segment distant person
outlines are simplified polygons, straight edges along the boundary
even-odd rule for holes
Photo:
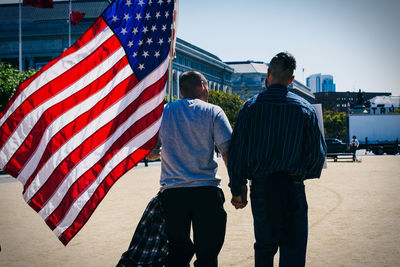
[[[216,146],[221,154],[226,165],[227,163],[227,155],[232,129],[224,112],[220,107],[207,103],[209,91],[206,78],[200,73],[196,71],[188,71],[181,76],[179,82],[183,99],[168,103],[165,107],[159,135],[161,143],[161,151],[149,159],[156,159],[161,153],[161,176],[160,180],[163,206],[166,214],[166,229],[169,242],[169,253],[166,263],[166,267],[188,267],[194,252],[197,258],[193,266],[200,267],[216,267],[218,263],[217,258],[224,241],[226,226],[226,213],[223,207],[224,199],[223,192],[220,187],[220,178],[216,175],[218,165],[214,158],[214,146]],[[193,243],[190,237],[191,224],[193,228]]]
[[[274,257],[279,247],[280,253],[279,266],[305,266],[308,231],[308,209],[303,180],[320,177],[326,154],[326,145],[318,124],[316,112],[311,104],[297,95],[289,92],[288,87],[294,79],[293,73],[296,67],[295,57],[288,53],[280,53],[272,58],[267,73],[266,90],[253,97],[242,106],[233,132],[228,155],[228,168],[232,198],[232,204],[237,208],[243,208],[246,204],[247,180],[251,180],[250,189],[251,206],[254,222],[255,244],[255,267],[273,266]]]
[[[356,159],[356,152],[359,146],[359,142],[356,137],[357,136],[353,136],[351,141],[350,142],[350,151],[353,155],[353,161],[357,160]]]

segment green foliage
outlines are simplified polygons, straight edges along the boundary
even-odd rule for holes
[[[324,128],[325,132],[325,137],[328,138],[337,138],[342,140],[346,140],[347,139],[346,128],[346,113],[344,112],[340,112],[328,110],[325,110],[323,113]]]
[[[233,128],[236,121],[238,113],[241,107],[244,102],[242,101],[238,95],[234,95],[226,92],[210,90],[209,93],[209,97],[208,102],[220,106],[224,111],[228,118],[230,122]]]
[[[10,65],[0,61],[0,111],[6,105],[15,92],[20,83],[35,74],[38,70],[31,69],[27,71],[20,71],[14,68]]]
[[[392,114],[400,114],[400,108],[395,109],[394,111],[390,111],[387,113]]]

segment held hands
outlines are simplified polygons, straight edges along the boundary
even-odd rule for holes
[[[231,202],[233,206],[237,209],[243,209],[247,204],[247,185],[243,185],[241,188],[241,191],[242,189],[241,195],[237,196],[232,196]]]

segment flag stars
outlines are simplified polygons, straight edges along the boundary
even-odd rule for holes
[[[121,33],[121,34],[125,35],[127,32],[126,28],[122,28]]]
[[[168,18],[169,16],[169,11],[166,11],[165,13],[165,17]]]
[[[131,4],[132,6],[132,4],[131,0],[127,0],[125,4],[125,6],[126,4],[129,8]]]
[[[149,46],[150,45],[153,43],[152,38],[148,38],[146,42]]]
[[[144,64],[139,64],[138,69],[140,69],[142,71],[144,68],[145,70]]]
[[[171,43],[171,38],[168,38],[168,43]]]
[[[138,57],[137,56],[137,52],[134,52],[132,56],[134,58]]]
[[[167,3],[170,4],[171,2],[171,0],[167,0]]]
[[[160,12],[156,12],[156,15],[155,16],[157,20],[161,15]]]
[[[159,0],[158,3],[160,6],[163,4],[163,0]]]
[[[151,29],[152,32],[154,32],[158,29],[157,28],[154,24]]]
[[[163,39],[161,38],[160,37],[158,44],[161,45],[164,43]]]
[[[142,55],[145,59],[146,58],[149,56],[149,53],[146,51],[144,51]]]
[[[146,18],[148,20],[151,18],[150,13],[146,13],[145,19]]]
[[[162,31],[166,31],[167,26],[165,25],[162,26]]]
[[[138,32],[138,30],[136,26],[135,29],[134,27],[132,33],[136,35]]]
[[[138,44],[140,46],[144,45],[143,44],[143,40],[140,40]]]
[[[131,18],[127,12],[125,15],[124,13],[124,19],[127,21]]]
[[[133,46],[133,41],[129,41],[127,46],[130,48]]]
[[[148,28],[146,26],[142,28],[144,29],[142,31],[145,35],[148,31]]]
[[[160,52],[158,51],[156,51],[154,55],[154,57],[158,58],[159,56],[160,58]]]
[[[144,4],[143,0],[139,0],[139,1],[138,5],[142,7]]]
[[[135,20],[139,20],[138,21],[142,18],[140,13],[137,13],[135,18],[137,19]]]
[[[114,15],[112,18],[113,23],[114,22],[117,22],[118,21],[118,17]]]

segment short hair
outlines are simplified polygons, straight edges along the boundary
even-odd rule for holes
[[[197,87],[201,85],[201,82],[207,83],[207,81],[203,74],[197,71],[191,70],[182,74],[179,80],[180,89],[182,93],[185,97],[195,98],[198,97]]]
[[[271,60],[269,66],[269,70],[271,75],[276,79],[283,82],[288,82],[291,78],[293,75],[294,71],[296,68],[296,61],[293,55],[287,52],[281,52],[274,56]]]

